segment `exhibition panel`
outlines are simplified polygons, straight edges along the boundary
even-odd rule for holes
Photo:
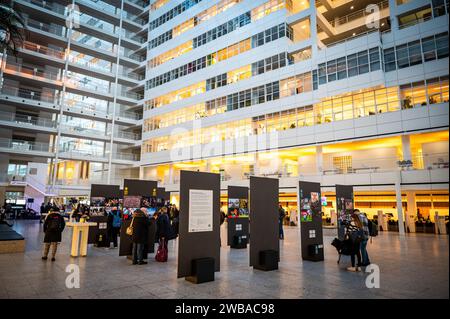
[[[267,270],[278,269],[279,253],[279,214],[278,210],[279,204],[279,180],[275,179],[251,176],[250,179],[250,215],[251,227],[249,265],[256,269]],[[276,267],[267,267],[269,259],[272,266],[274,258],[276,261]]]
[[[249,235],[249,214],[248,203],[249,191],[248,187],[244,187],[228,186],[228,206],[227,219],[228,223],[227,234],[227,245],[233,248],[246,248],[247,246]]]
[[[180,213],[179,236],[178,259],[178,278],[185,277],[190,277],[194,275],[194,268],[199,264],[212,266],[211,260],[205,262],[204,258],[212,258],[214,266],[212,269],[216,272],[220,271],[220,174],[186,171],[181,171],[180,190]]]
[[[120,237],[119,256],[132,256],[132,242],[131,237],[126,234],[126,229],[132,224],[132,215],[135,210],[143,208],[147,209],[148,215],[151,216],[156,212],[158,206],[157,191],[157,182],[155,181],[139,180],[125,179],[124,183],[123,216],[122,226],[120,232]],[[156,228],[155,220],[151,217],[149,227],[147,245],[145,245],[144,256],[146,256],[150,253],[154,253],[155,250],[154,245],[155,244]]]
[[[351,221],[351,214],[354,208],[354,193],[353,186],[341,185],[336,185],[336,202],[337,210],[338,236],[341,241],[344,239],[345,231],[345,224]]]
[[[323,233],[322,225],[321,196],[321,192],[320,183],[305,182],[301,181],[299,183],[299,197],[301,244],[302,260],[319,261],[324,261]]]

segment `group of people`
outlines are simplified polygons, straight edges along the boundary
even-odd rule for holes
[[[158,209],[155,214],[150,215],[145,207],[133,211],[127,210],[131,216],[131,229],[130,236],[133,244],[132,253],[133,265],[142,265],[147,263],[144,260],[144,249],[148,241],[150,220],[154,218],[156,225],[156,237],[155,239],[164,250],[166,257],[168,253],[167,246],[169,240],[177,237],[179,228],[179,211],[175,205],[169,204]],[[58,207],[49,203],[42,205],[41,215],[45,216],[43,228],[45,234],[44,239],[44,249],[42,259],[47,260],[51,248],[51,260],[55,261],[58,244],[61,242],[63,232],[65,228],[65,220]],[[118,248],[118,238],[125,216],[118,206],[114,206],[104,210],[96,212],[96,214],[101,213],[108,217],[107,221],[108,237],[108,249],[112,243],[114,248]],[[71,218],[78,222],[82,218],[88,220],[92,212],[89,206],[85,205],[77,205],[71,213]]]

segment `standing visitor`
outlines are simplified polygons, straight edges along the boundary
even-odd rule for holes
[[[168,245],[169,236],[172,236],[171,232],[170,219],[169,221],[168,211],[166,207],[162,207],[159,211],[159,215],[156,222],[157,229],[156,233],[156,237],[159,243],[159,247],[157,253],[155,257],[156,260],[162,262],[166,262],[168,257],[168,249],[167,245]]]
[[[45,210],[46,210],[44,202],[42,202],[40,208],[40,224],[44,223],[43,222],[43,219],[45,214]]]
[[[286,215],[286,213],[284,209],[280,203],[279,206],[279,238],[282,240],[284,240],[284,234],[283,225],[284,219]]]
[[[64,219],[60,214],[60,213],[51,209],[45,219],[44,224],[44,234],[45,232],[44,240],[44,250],[42,259],[47,261],[50,248],[52,248],[52,261],[55,261],[55,258],[57,250],[57,246],[61,241],[63,231],[65,227],[65,223]]]
[[[351,257],[351,267],[346,268],[348,271],[355,272],[360,271],[360,267],[362,266],[361,253],[361,243],[364,237],[364,233],[363,226],[359,217],[356,213],[351,213],[351,221],[349,226],[348,224],[348,234],[350,237],[352,242]],[[357,259],[357,263],[356,265],[355,255]]]
[[[367,267],[366,266],[370,265],[370,262],[367,250],[367,244],[370,237],[369,222],[369,221],[366,215],[362,213],[357,209],[355,209],[354,212],[358,217],[361,222],[362,226],[362,231],[361,249],[360,247],[362,260],[361,266]]]
[[[108,215],[108,246],[109,248],[112,240],[114,249],[118,247],[118,234],[120,233],[121,223],[122,225],[121,214],[117,207],[113,207],[112,206],[111,211]]]
[[[141,210],[137,209],[133,214],[132,220],[130,226],[132,229],[132,235],[133,249],[132,251],[133,265],[143,265],[148,263],[144,261],[144,251],[145,245],[148,241],[148,235],[149,221],[145,213]]]

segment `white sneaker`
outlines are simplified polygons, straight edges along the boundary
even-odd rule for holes
[[[349,267],[348,266],[347,271],[353,272],[357,272],[359,270],[355,267]]]

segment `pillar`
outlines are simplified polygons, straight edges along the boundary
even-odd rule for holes
[[[173,184],[174,182],[174,168],[172,163],[170,166],[169,164],[169,174],[168,179],[169,179],[167,184]]]
[[[401,186],[400,177],[400,173],[395,184],[396,199],[397,207],[397,213],[398,217],[399,233],[402,236],[406,235],[405,234],[404,222],[403,214],[402,199]]]
[[[145,178],[145,168],[141,166],[140,168],[139,166],[139,178],[140,180],[144,180]]]
[[[322,146],[316,146],[316,167],[317,171],[321,176],[323,172],[323,150]]]
[[[256,152],[254,155],[254,176],[258,176],[260,173],[259,156],[258,152],[257,154]]]
[[[411,146],[410,143],[410,136],[408,135],[402,135],[401,138],[402,142],[402,146],[403,160],[412,160]]]
[[[406,224],[409,228],[410,232],[413,233],[415,232],[415,218],[417,210],[416,202],[415,197],[415,192],[411,191],[407,191],[406,193],[407,197],[407,203],[406,220]]]

